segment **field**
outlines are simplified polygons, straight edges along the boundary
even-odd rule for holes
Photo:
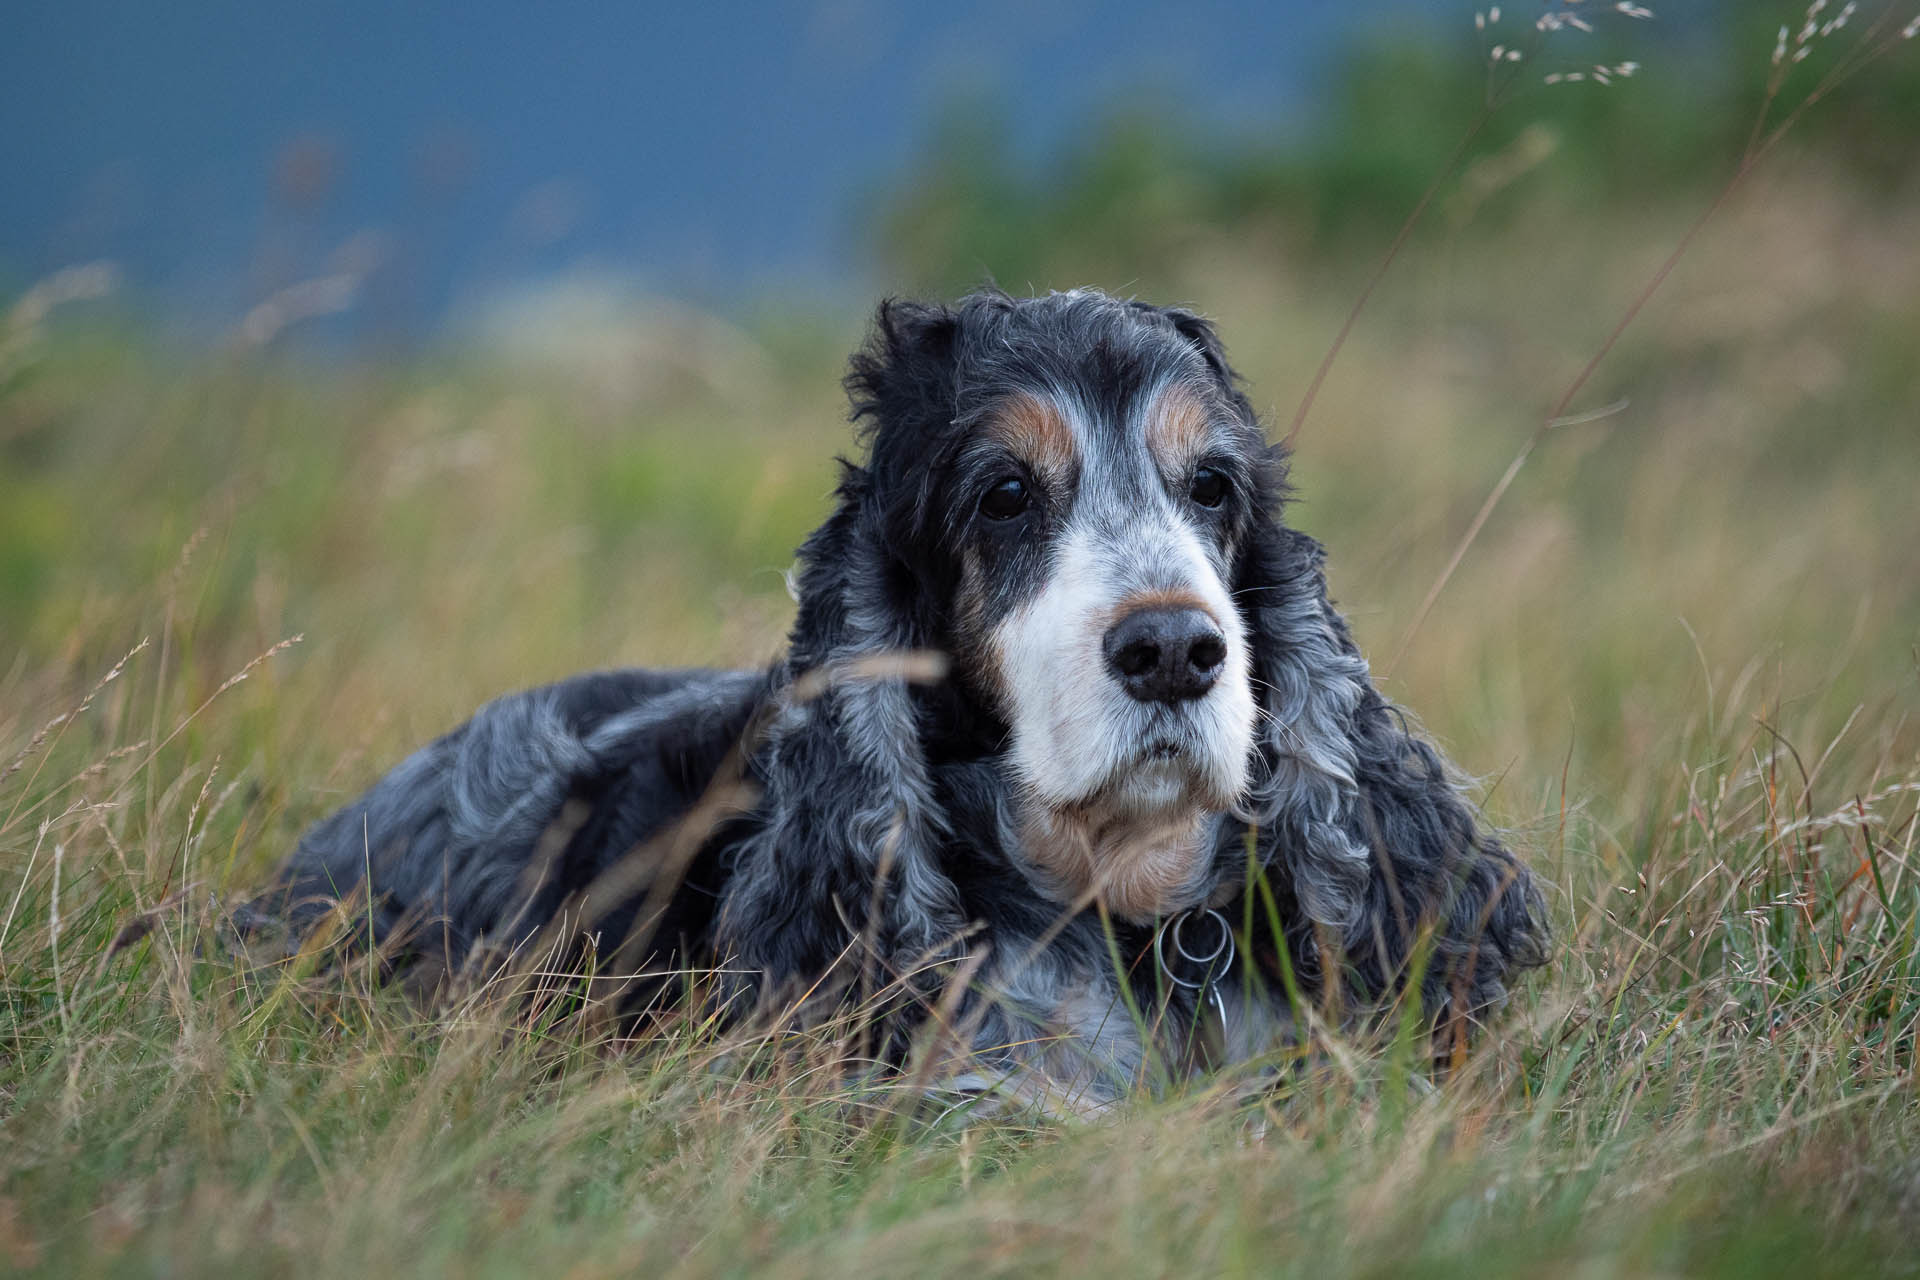
[[[1781,153],[1731,200],[1523,467],[1423,619],[1421,607],[1491,488],[1699,210],[1683,197],[1605,208],[1538,188],[1490,219],[1457,198],[1437,209],[1366,311],[1297,440],[1295,522],[1327,542],[1334,588],[1384,684],[1482,781],[1486,807],[1549,882],[1556,955],[1465,1065],[1432,1092],[1409,1088],[1405,1053],[1327,1039],[1265,1097],[1203,1084],[1091,1126],[1018,1119],[928,1125],[900,1092],[834,1069],[830,1044],[738,1046],[710,1026],[672,1024],[630,1043],[485,1000],[425,1008],[357,973],[249,972],[217,943],[218,920],[309,823],[491,694],[597,665],[762,662],[780,648],[793,547],[824,512],[833,452],[849,446],[836,379],[862,316],[775,309],[739,325],[659,304],[555,341],[309,361],[238,349],[181,355],[109,320],[9,331],[0,377],[0,1268],[45,1274],[870,1275],[1847,1275],[1920,1270],[1920,295],[1920,198],[1863,186],[1811,148]],[[1215,315],[1256,402],[1281,432],[1385,240],[1330,258],[1303,258],[1285,235],[1186,228],[1152,290]],[[1091,263],[1079,279],[1128,289],[1128,271]]]

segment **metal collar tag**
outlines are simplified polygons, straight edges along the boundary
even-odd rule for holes
[[[1230,923],[1217,908],[1195,908],[1169,917],[1156,932],[1154,942],[1156,962],[1161,975],[1170,985],[1196,993],[1194,1040],[1196,1065],[1205,1070],[1225,1061],[1227,1015],[1219,981],[1230,971],[1237,953]]]

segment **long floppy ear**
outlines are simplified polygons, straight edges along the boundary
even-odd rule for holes
[[[843,958],[857,971],[876,948],[883,963],[900,972],[956,937],[964,922],[958,892],[939,866],[938,843],[946,827],[922,748],[919,706],[904,673],[876,674],[871,668],[931,643],[928,589],[902,558],[903,507],[919,505],[898,491],[916,472],[895,457],[906,450],[896,438],[951,419],[954,316],[943,309],[888,303],[880,311],[872,340],[854,359],[848,385],[856,421],[864,421],[871,454],[866,468],[843,462],[835,512],[801,547],[800,605],[787,660],[788,691],[818,682],[815,696],[794,698],[776,715],[757,763],[765,793],[757,825],[737,851],[721,911],[722,943],[771,990],[822,976]]]
[[[1295,945],[1318,949],[1317,933],[1339,942],[1348,978],[1362,999],[1377,1000],[1403,987],[1416,950],[1425,946],[1422,1004],[1434,1018],[1478,1015],[1503,999],[1510,972],[1544,962],[1546,930],[1541,902],[1528,871],[1476,817],[1434,747],[1409,730],[1404,716],[1378,693],[1345,622],[1328,601],[1321,546],[1310,537],[1283,527],[1263,512],[1239,584],[1255,637],[1254,672],[1263,702],[1259,771],[1247,817],[1261,828],[1263,844],[1307,923]],[[1316,949],[1304,966],[1327,981]]]

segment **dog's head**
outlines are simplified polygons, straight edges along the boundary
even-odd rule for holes
[[[1144,919],[1206,895],[1207,817],[1241,805],[1251,782],[1259,705],[1254,689],[1253,630],[1234,590],[1247,549],[1270,524],[1280,482],[1278,465],[1208,323],[1192,313],[1081,291],[1025,300],[981,292],[950,308],[888,303],[848,380],[857,417],[865,421],[869,458],[842,495],[875,514],[905,632],[953,656],[956,685],[999,731],[1018,810],[1018,849],[1064,899],[1095,892],[1122,915]]]
[[[790,700],[759,761],[767,797],[723,903],[723,932],[750,971],[803,976],[830,968],[862,937],[903,971],[961,938],[976,920],[1065,908],[1098,900],[1116,916],[1140,923],[1203,903],[1221,904],[1246,886],[1249,853],[1269,869],[1297,974],[1314,981],[1323,937],[1335,939],[1368,993],[1392,990],[1423,927],[1432,925],[1435,954],[1424,979],[1429,1006],[1480,1010],[1500,998],[1508,969],[1540,960],[1538,901],[1523,869],[1457,795],[1443,760],[1373,688],[1364,660],[1327,596],[1320,546],[1279,520],[1285,460],[1266,440],[1211,327],[1196,314],[1080,291],[1022,300],[988,290],[949,306],[885,303],[846,380],[867,456],[844,467],[835,512],[805,543],[788,671],[827,673],[820,697]],[[935,687],[872,674],[876,657],[924,648],[950,655],[951,677]],[[1040,892],[1012,901],[966,863],[970,851],[1011,859]]]

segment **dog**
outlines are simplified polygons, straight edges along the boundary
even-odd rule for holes
[[[643,1013],[685,996],[674,976],[706,971],[728,1010],[808,1023],[867,996],[884,1056],[897,1064],[933,1022],[949,1037],[957,1086],[1097,1111],[1147,1083],[1254,1058],[1301,1038],[1301,1019],[1416,1001],[1438,1053],[1497,1008],[1517,972],[1543,962],[1549,932],[1530,872],[1475,813],[1444,759],[1377,690],[1346,622],[1329,602],[1320,544],[1282,522],[1288,458],[1267,440],[1213,326],[1198,313],[1080,290],[1022,299],[988,288],[948,305],[885,301],[845,380],[863,456],[842,464],[832,513],[800,548],[796,615],[785,656],[766,670],[630,670],[590,674],[496,700],[309,831],[245,920],[289,923],[298,939],[350,899],[356,927],[393,965],[427,962],[456,972],[544,946],[622,978],[619,1000]]]

